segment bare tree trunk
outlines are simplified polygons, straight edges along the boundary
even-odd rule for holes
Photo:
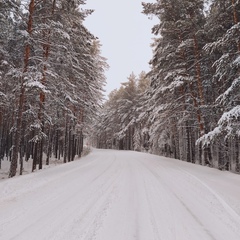
[[[63,146],[64,152],[64,163],[68,162],[67,161],[68,151],[68,140],[69,142],[68,133],[69,129],[68,124],[69,126],[68,121],[68,117],[66,113],[65,127],[65,131],[64,135],[65,133],[64,140],[64,148]]]
[[[235,145],[236,149],[236,168],[235,170],[238,174],[240,171],[240,146],[239,141],[240,139],[237,135],[236,139],[237,137],[236,142],[236,147]]]
[[[67,158],[69,163],[71,160],[71,154],[72,154],[71,150],[72,150],[71,146],[72,142],[71,139],[72,133],[71,135],[72,131],[72,127],[71,124],[72,126],[71,122],[69,125],[68,132],[68,140],[67,149],[68,147],[67,152]]]
[[[42,138],[39,142],[38,153],[38,165],[39,163],[38,169],[42,169],[43,165],[43,142],[44,142]]]
[[[54,153],[56,160],[58,157],[59,143],[59,131],[58,126],[56,126],[55,135],[55,140]]]
[[[38,144],[36,141],[33,145],[33,158],[32,167],[32,171],[33,173],[35,169],[36,171],[37,162],[37,158],[38,148]]]
[[[23,173],[23,160],[25,149],[25,145],[24,147],[25,141],[24,143],[25,128],[25,121],[24,121],[21,135],[21,139],[20,143],[21,141],[20,148],[20,173],[18,174],[22,175]]]
[[[52,153],[52,149],[53,135],[53,131],[50,125],[49,128],[48,139],[47,152],[46,161],[46,165],[49,165],[49,160]]]

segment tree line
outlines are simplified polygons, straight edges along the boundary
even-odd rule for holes
[[[58,159],[63,158],[64,162],[73,161],[76,155],[81,156],[83,148],[83,137],[87,134],[88,126],[92,121],[103,99],[103,87],[105,83],[104,71],[107,67],[106,59],[101,56],[99,40],[83,25],[85,18],[93,11],[81,9],[86,0],[29,0],[25,1],[13,0],[0,1],[0,168],[2,159],[6,157],[11,163],[9,173],[9,177],[15,176],[19,164],[20,174],[22,174],[24,162],[33,159],[32,170],[41,169],[44,163],[49,165],[49,158],[53,156]]]
[[[96,133],[93,137],[95,144],[101,148],[111,148],[144,151],[175,158],[190,162],[235,172],[240,172],[240,58],[240,3],[236,0],[214,0],[210,1],[198,0],[157,0],[153,3],[143,3],[143,13],[151,17],[155,17],[160,21],[151,29],[155,37],[152,44],[153,55],[150,63],[151,71],[138,77],[131,74],[127,82],[123,84],[121,88],[111,93],[95,126]],[[144,79],[145,83],[141,90],[139,86]]]

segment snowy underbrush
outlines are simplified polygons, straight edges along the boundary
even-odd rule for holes
[[[0,180],[8,178],[9,171],[10,167],[10,161],[7,159],[3,159],[1,163],[0,176]],[[23,173],[22,175],[28,174],[32,172],[32,159],[27,160],[29,161],[24,161],[23,164]],[[51,159],[49,165],[45,165],[45,162],[43,162],[43,169],[45,169],[56,165],[63,162],[62,161],[62,160]],[[20,174],[20,168],[19,170],[20,165],[18,164],[17,172],[16,176]],[[37,169],[34,171],[38,171],[38,166],[37,164]],[[44,158],[43,159],[44,161]]]
[[[0,177],[0,181],[4,179],[7,179],[8,177],[10,167],[10,163],[9,159],[5,158],[1,161]],[[46,155],[44,155],[43,158],[43,166],[42,170],[50,168],[64,163],[63,160],[63,158],[57,159],[53,157],[49,159],[49,165],[46,165]],[[29,161],[24,161],[23,166],[23,176],[32,172],[32,159],[27,160]],[[83,148],[82,156],[84,156],[88,155],[91,151],[91,150],[90,146],[84,145]],[[20,168],[19,170],[20,165],[18,164],[17,172],[16,176],[18,176],[20,173]],[[39,171],[38,166],[37,164],[37,169],[33,172]],[[76,155],[75,160],[79,160],[80,158],[79,159]]]
[[[91,147],[88,145],[84,145],[83,147],[82,156],[84,156],[88,155],[91,151]]]

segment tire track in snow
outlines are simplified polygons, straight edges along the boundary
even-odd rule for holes
[[[111,207],[112,202],[115,198],[116,190],[114,187],[115,181],[109,185],[107,189],[101,190],[105,193],[99,195],[97,194],[95,198],[88,202],[88,204],[80,206],[84,209],[84,212],[80,213],[77,211],[79,208],[75,210],[75,217],[73,213],[70,217],[74,219],[69,220],[69,224],[65,225],[59,232],[50,238],[50,240],[71,239],[95,239],[98,231],[101,227],[105,217]],[[89,221],[89,215],[92,215]]]
[[[102,183],[101,183],[99,187],[93,186],[95,182],[98,182],[101,177],[105,179],[106,177],[106,173],[113,165],[114,160],[112,160],[110,164],[93,179],[79,190],[76,188],[72,193],[72,194],[67,196],[67,198],[63,199],[57,199],[57,202],[55,203],[57,196],[51,199],[47,202],[45,201],[41,204],[37,206],[33,209],[33,212],[41,212],[41,209],[43,209],[41,216],[37,216],[35,220],[31,220],[27,217],[26,218],[27,220],[26,227],[19,232],[18,235],[10,237],[9,239],[18,239],[16,240],[22,239],[24,240],[29,238],[21,237],[26,234],[30,236],[30,232],[35,228],[39,228],[44,223],[44,219],[52,219],[53,224],[60,216],[61,219],[61,213],[57,210],[65,208],[66,215],[72,215],[77,211],[77,207],[75,207],[71,210],[72,206],[76,205],[81,208],[77,203],[75,198],[79,191],[83,193],[86,188],[87,193],[81,201],[82,202],[88,202],[92,198],[94,199],[90,203],[89,209],[97,201],[105,196],[104,193],[106,191],[111,187],[112,183],[112,177],[108,179]],[[22,221],[23,217],[18,214],[15,219],[11,219],[20,223]],[[29,215],[27,214],[32,214],[32,208],[25,212],[21,211],[25,217]],[[44,211],[45,205],[51,205],[51,211],[49,212]],[[51,231],[51,227],[45,226],[45,232]],[[4,225],[12,223],[8,221],[4,223]],[[116,170],[111,176],[116,176]],[[67,183],[66,187],[72,184],[66,181]],[[43,236],[39,239],[44,239]],[[77,187],[77,183],[75,183],[76,187]],[[11,231],[9,231],[9,232],[11,236]],[[96,191],[97,188],[97,193]]]
[[[27,205],[26,207],[24,207],[17,212],[14,212],[5,218],[3,222],[0,222],[0,227],[1,233],[4,229],[4,226],[8,225],[8,224],[25,214],[31,210]],[[59,195],[55,195],[54,197],[50,196],[49,196],[45,198],[40,201],[37,200],[37,208],[41,208],[46,204],[47,204],[56,200],[58,200],[59,196],[62,192],[59,192]],[[70,171],[68,171],[63,174],[59,175],[48,182],[48,185],[49,185],[54,182],[56,182],[63,177],[78,171],[80,170],[78,168]],[[1,199],[1,207],[3,207],[4,205],[2,206],[2,200],[4,204],[6,204],[10,201],[16,201],[17,196],[21,196],[22,195],[18,194],[14,197],[14,200],[11,195],[11,193],[9,198],[7,198]],[[42,187],[45,185],[46,185],[44,180],[44,184],[36,187],[33,192],[33,187],[31,191],[26,192],[22,192],[22,194],[26,197],[34,192],[36,192]],[[90,184],[94,183],[97,179],[103,175],[109,169],[113,163],[113,160],[110,165],[96,177],[90,182]],[[72,182],[66,182],[69,186],[72,185]],[[81,170],[86,166],[84,165],[85,166],[81,166]],[[87,186],[84,186],[83,189],[79,189],[82,190]],[[89,163],[86,164],[89,165]],[[44,186],[47,187],[49,187],[48,186]],[[36,208],[35,211],[37,210]]]
[[[151,216],[150,218],[154,234],[154,239],[159,240],[163,239],[161,238],[159,233],[157,224],[153,210],[151,204],[149,196],[146,185],[146,183],[144,180],[144,188],[148,204],[148,208]]]
[[[138,198],[136,184],[136,169],[133,167],[138,167],[134,165],[130,159],[125,159],[124,162],[126,166],[124,170],[125,170],[125,178],[124,185],[122,185],[122,194],[125,194],[124,199],[125,209],[125,213],[124,213],[126,221],[124,224],[123,229],[122,235],[121,239],[130,239],[134,240],[139,239],[138,225],[138,219],[137,212],[132,210],[135,209],[138,205],[138,201],[137,203]]]
[[[155,233],[155,239],[158,240],[164,239],[162,240],[170,239],[172,240],[180,238],[177,235],[176,229],[177,223],[175,218],[175,214],[174,210],[170,204],[168,197],[168,191],[167,194],[165,188],[159,180],[159,178],[155,176],[152,172],[148,167],[145,162],[139,161],[144,169],[148,168],[146,169],[151,173],[150,177],[145,171],[144,177],[145,175],[144,183],[145,189],[145,193],[147,197],[149,210],[151,214],[151,218],[153,230]],[[153,199],[154,201],[155,204],[153,206]],[[160,206],[160,209],[155,207]],[[159,214],[156,216],[157,212]],[[168,236],[168,238],[165,237]]]
[[[156,172],[149,168],[146,164],[141,161],[141,162],[149,172],[151,172],[154,177],[160,182],[162,186],[166,186],[165,188],[166,192],[171,193],[171,195],[175,197],[177,200],[184,208],[190,215],[194,220],[202,229],[209,237],[212,240],[219,240],[215,238],[209,230],[204,227],[204,225],[196,215],[192,212],[190,208],[187,207],[187,206],[179,196],[173,191],[171,187],[168,186],[168,184],[166,184],[165,179]],[[155,168],[154,168],[155,170],[157,169]],[[167,170],[167,168],[164,169]]]
[[[165,159],[158,161],[154,160],[154,165],[153,169],[161,180],[165,182],[165,184],[170,191],[185,205],[190,212],[194,214],[203,226],[206,232],[213,238],[218,239],[216,240],[229,238],[230,239],[236,240],[240,239],[240,227],[238,214],[214,191],[205,183],[196,177],[192,174],[187,174],[188,172],[179,167],[175,167],[174,163],[164,161]],[[214,225],[212,224],[213,222],[218,225],[218,229],[225,229],[221,235]],[[171,161],[170,159],[166,159],[167,161]],[[189,194],[192,194],[187,197],[189,192]]]
[[[222,206],[226,203],[220,195],[209,187],[204,175],[194,165],[192,170],[196,169],[196,177],[186,171],[181,163],[165,159],[155,156],[131,152],[120,151],[120,152],[101,150],[96,150],[91,161],[96,160],[83,169],[76,164],[71,167],[66,166],[66,171],[70,170],[69,173],[57,171],[60,176],[55,182],[48,174],[43,174],[42,177],[50,181],[42,187],[38,187],[36,191],[23,193],[0,207],[0,220],[3,224],[5,216],[13,218],[5,224],[2,234],[0,228],[0,239],[7,240],[27,240],[31,239],[38,240],[172,240],[199,240],[240,240],[240,227],[239,222],[234,219],[234,210],[231,215],[228,210],[229,205]],[[39,175],[32,181],[41,180]],[[97,160],[94,155],[98,155]],[[22,180],[19,185],[23,185]]]
[[[198,199],[194,198],[200,202],[200,204],[204,206],[203,209],[208,209],[207,213],[208,213],[209,217],[216,222],[216,219],[218,219],[219,227],[220,228],[224,227],[229,233],[231,235],[237,234],[240,240],[240,217],[215,191],[205,183],[197,177],[180,167],[173,166],[172,168],[163,166],[163,162],[155,162],[156,168],[160,170],[164,167],[168,173],[165,176],[166,180],[165,182],[169,189],[173,188],[171,184],[178,188],[173,192],[186,206],[190,211],[190,208],[184,203],[188,200],[189,205],[191,199],[186,199],[183,200],[183,196],[178,195],[176,190],[183,192],[183,187],[185,187],[185,191],[189,191],[186,186],[192,187],[192,185],[195,185],[195,188],[191,188],[191,195],[195,194],[197,196],[198,194]],[[210,225],[211,221],[202,217],[201,222],[207,232],[211,232],[208,229],[208,225],[204,222],[207,220]],[[180,182],[176,185],[172,178],[168,177],[172,175]],[[220,236],[218,232],[215,232],[216,238],[222,237],[224,236]],[[225,235],[226,239],[228,237],[226,233]],[[199,211],[197,215],[200,216]],[[190,205],[193,207],[193,204]],[[179,188],[181,185],[181,189]],[[235,236],[233,239],[235,240]]]
[[[73,174],[78,171],[88,167],[94,164],[97,160],[98,159],[94,159],[89,162],[83,162],[83,163],[79,160],[54,167],[35,172],[26,175],[20,176],[22,181],[23,179],[25,180],[20,183],[24,182],[24,184],[19,184],[18,182],[18,178],[14,178],[5,180],[6,184],[2,184],[2,182],[1,181],[2,186],[0,186],[0,192],[1,196],[0,205],[1,206],[5,204],[8,204],[9,201],[15,201],[17,197],[26,194],[34,192],[43,187],[57,181],[62,178],[68,175]],[[48,172],[46,171],[51,172],[51,171],[58,172],[55,170],[60,170],[60,172],[62,168],[67,169],[67,171],[65,171],[60,174],[49,175],[45,178],[46,177],[42,177],[43,171]],[[75,168],[74,169],[71,165],[76,164],[80,165]],[[32,174],[35,175],[35,178],[32,178]],[[28,180],[30,179],[31,181]]]
[[[147,179],[146,178],[145,174],[144,173],[143,178],[144,190],[149,211],[150,215],[150,219],[154,235],[154,240],[161,240],[160,234],[158,228],[157,222],[155,216],[150,199],[149,192],[149,188],[148,190],[146,180],[150,180],[148,178],[147,176]],[[142,164],[142,169],[145,169],[146,167],[140,160],[141,166]],[[151,182],[150,184],[152,185]]]
[[[196,181],[198,182],[206,188],[218,201],[222,206],[232,217],[240,226],[240,217],[237,212],[232,209],[216,192],[206,184],[198,178],[187,171],[181,168],[179,168],[182,172],[188,175]]]
[[[68,239],[68,240],[73,239],[95,239],[97,232],[101,227],[102,223],[110,208],[112,203],[115,198],[116,193],[116,189],[115,185],[118,178],[121,172],[117,168],[113,173],[108,179],[109,184],[104,190],[103,188],[104,186],[101,187],[99,195],[94,194],[95,196],[88,204],[79,206],[81,209],[85,209],[81,214],[76,211],[71,220],[66,224],[62,230],[55,234],[49,239],[53,240]],[[84,218],[89,219],[89,215],[92,215],[92,219],[91,217],[89,222],[87,219],[84,223]],[[95,180],[99,178],[100,177],[96,177]]]

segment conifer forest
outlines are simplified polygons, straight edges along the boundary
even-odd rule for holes
[[[20,175],[22,172],[24,161],[33,158],[32,170],[41,169],[43,164],[49,164],[49,157],[53,155],[58,159],[62,157],[65,162],[72,161],[76,155],[81,156],[83,144],[83,136],[87,134],[88,127],[101,103],[103,95],[102,89],[105,82],[104,71],[107,67],[106,61],[100,54],[100,44],[96,37],[87,30],[83,23],[85,18],[90,14],[92,10],[82,10],[81,6],[86,2],[82,0],[73,1],[57,0],[23,1],[5,0],[0,2],[0,115],[0,159],[6,156],[11,162],[9,177],[15,176],[18,163],[20,167]]]
[[[94,11],[84,9],[85,0],[0,0],[0,169],[2,160],[10,161],[9,177],[14,177],[19,166],[21,175],[26,161],[32,159],[32,171],[49,164],[49,158],[63,159],[64,163],[72,161],[82,154],[84,138],[88,138],[92,145],[98,148],[141,151],[161,155],[236,173],[240,173],[240,0],[157,0],[153,3],[142,2],[142,13],[148,17],[158,19],[158,23],[152,27],[153,38],[151,46],[153,58],[145,60],[150,64],[150,72],[130,73],[128,79],[123,79],[121,87],[111,92],[107,100],[104,100],[105,72],[108,68],[107,59],[101,55],[101,41],[85,27],[84,20]]]
[[[158,0],[153,3],[143,3],[143,13],[150,17],[158,18],[158,24],[152,27],[152,32],[155,36],[152,46],[153,55],[150,61],[151,70],[147,73],[142,73],[138,76],[131,74],[126,82],[117,90],[112,92],[102,111],[98,117],[95,133],[95,142],[99,148],[111,148],[132,150],[148,152],[220,169],[239,173],[240,169],[240,77],[240,2],[236,0],[214,0],[210,1],[196,0]]]

